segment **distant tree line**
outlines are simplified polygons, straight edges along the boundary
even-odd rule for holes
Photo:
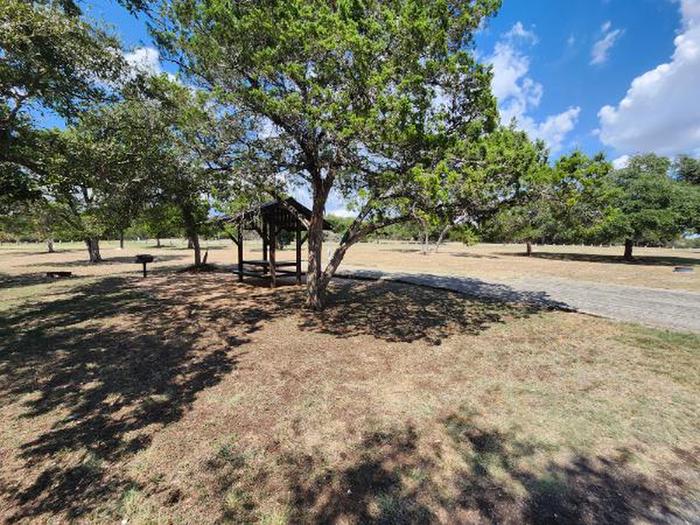
[[[653,154],[639,154],[631,157],[625,167],[615,170],[602,154],[590,157],[578,151],[561,157],[553,164],[542,163],[539,177],[522,190],[520,199],[480,223],[456,224],[449,218],[433,217],[433,222],[414,221],[393,225],[373,234],[370,238],[415,241],[422,243],[424,252],[437,251],[444,240],[459,241],[469,244],[479,241],[502,243],[524,243],[527,255],[532,254],[532,244],[619,244],[624,246],[623,257],[630,260],[635,245],[664,246],[700,232],[700,160],[684,154],[673,160]],[[353,220],[348,218],[329,217],[336,231],[344,231]],[[696,245],[691,236],[685,242],[687,246]],[[451,228],[446,238],[444,228]]]

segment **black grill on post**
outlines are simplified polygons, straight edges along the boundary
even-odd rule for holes
[[[154,261],[154,256],[149,254],[137,254],[135,257],[135,262],[143,264],[143,277],[145,278],[147,275],[147,263],[150,263]]]

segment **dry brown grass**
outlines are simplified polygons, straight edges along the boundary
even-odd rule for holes
[[[700,292],[700,252],[696,250],[676,250],[660,248],[635,248],[635,261],[629,264],[621,259],[622,251],[620,247],[542,246],[535,246],[532,257],[524,257],[524,245],[481,244],[469,247],[456,243],[448,244],[437,252],[422,256],[417,244],[391,243],[374,244],[367,243],[357,245],[350,250],[344,264],[390,271],[464,275],[483,279],[510,280],[526,277],[550,277],[635,286]],[[695,268],[694,273],[673,273],[674,266],[691,266]]]
[[[698,413],[700,337],[652,330],[558,311],[541,311],[531,306],[480,301],[447,292],[387,283],[338,282],[323,317],[301,311],[301,289],[289,285],[273,291],[251,284],[239,285],[230,274],[175,274],[164,270],[145,281],[136,276],[136,265],[69,266],[83,254],[70,252],[64,263],[86,277],[52,283],[32,275],[49,265],[33,253],[15,261],[0,285],[4,305],[0,313],[0,517],[9,522],[70,521],[148,523],[368,523],[494,523],[548,522],[621,523],[690,519],[698,513]],[[214,251],[214,263],[232,252]],[[180,265],[179,258],[157,264]],[[58,257],[47,262],[65,268]]]
[[[635,262],[627,263],[621,259],[621,247],[535,246],[533,257],[523,257],[523,245],[504,245],[484,244],[468,247],[458,243],[450,243],[442,247],[438,253],[421,256],[418,244],[398,242],[360,243],[349,250],[343,265],[354,267],[389,271],[460,275],[489,280],[510,280],[526,277],[550,277],[676,290],[700,292],[700,252],[696,250],[677,250],[658,248],[635,248]],[[127,243],[126,250],[118,250],[114,242],[102,243],[106,264],[91,266],[85,263],[85,249],[78,243],[58,246],[61,252],[53,255],[42,253],[43,245],[0,246],[0,287],[4,275],[24,275],[26,279],[40,279],[42,274],[49,270],[68,270],[83,275],[113,275],[117,273],[138,273],[140,266],[133,263],[133,255],[145,252],[155,254],[160,260],[152,266],[153,270],[181,267],[191,263],[192,253],[184,248],[183,241],[175,241],[172,246],[168,245],[160,249],[153,247],[152,243]],[[233,265],[237,254],[231,241],[209,241],[209,262],[221,265]],[[259,258],[261,248],[257,241],[246,242],[246,257]],[[674,266],[690,266],[696,269],[691,273],[673,273]],[[278,259],[294,259],[293,251],[287,250],[278,253]],[[325,259],[334,245],[328,242],[323,254]]]

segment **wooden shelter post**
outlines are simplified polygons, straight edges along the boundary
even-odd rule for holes
[[[262,227],[262,257],[264,261],[268,261],[268,223],[263,220]]]
[[[277,236],[276,226],[273,222],[268,225],[269,231],[269,265],[271,285],[272,289],[276,287],[276,234]]]
[[[296,232],[296,280],[297,284],[301,284],[301,233],[300,225],[297,223]]]
[[[237,244],[238,264],[238,278],[239,282],[243,282],[243,240],[242,225],[240,224],[238,225],[237,236],[238,240]]]

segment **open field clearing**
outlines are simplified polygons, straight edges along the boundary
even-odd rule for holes
[[[521,245],[480,245],[469,247],[456,243],[447,244],[437,253],[422,255],[416,244],[393,242],[359,243],[350,250],[340,269],[341,275],[370,276],[431,285],[485,298],[499,298],[500,294],[511,295],[515,292],[572,309],[619,321],[638,323],[653,327],[700,333],[700,271],[696,271],[700,257],[698,250],[638,249],[639,256],[631,263],[624,262],[617,248],[601,248],[562,246],[539,247],[532,257],[523,257]],[[141,266],[134,263],[134,255],[145,252],[154,254],[156,258],[149,271],[159,272],[185,268],[192,263],[192,255],[181,240],[166,241],[163,248],[155,248],[151,242],[131,242],[121,251],[114,242],[106,243],[102,250],[105,260],[101,265],[87,264],[85,249],[78,243],[62,244],[56,254],[42,253],[43,246],[35,244],[3,247],[0,251],[0,282],[8,280],[6,299],[33,293],[35,289],[11,285],[18,282],[29,285],[48,282],[45,271],[72,271],[75,276],[118,275],[139,275]],[[237,257],[231,242],[222,240],[205,242],[208,261],[224,269],[232,269]],[[245,243],[245,259],[261,259],[260,240]],[[278,252],[278,260],[294,260],[294,249],[287,248]],[[327,259],[334,245],[328,243],[323,254]],[[688,268],[691,272],[674,272],[677,266]]]
[[[353,523],[692,522],[700,511],[698,400],[700,396],[700,338],[694,335],[654,330],[521,303],[474,299],[450,292],[384,282],[337,281],[327,309],[320,318],[302,310],[303,290],[291,285],[272,290],[252,282],[240,285],[230,273],[174,273],[190,261],[187,250],[130,246],[126,250],[104,249],[105,264],[85,266],[83,249],[44,256],[29,249],[2,249],[0,300],[0,517],[10,522],[249,523]],[[456,245],[446,253],[424,257],[393,244],[373,246],[373,253],[420,266],[423,260],[464,261],[466,273],[479,266],[483,272],[505,271],[507,264],[603,267],[621,278],[640,266],[502,256],[502,260],[456,256]],[[152,276],[141,280],[132,254],[147,251],[159,255]],[[69,269],[79,277],[49,282],[39,274],[50,269]],[[211,249],[209,262],[233,262],[232,248]],[[487,257],[502,246],[463,249]],[[374,245],[360,245],[348,260],[358,260]],[[685,286],[697,286],[693,274]]]
[[[422,255],[418,244],[402,242],[382,242],[378,243],[359,243],[349,250],[341,267],[353,267],[379,270],[467,276],[488,280],[511,280],[523,277],[551,277],[643,287],[700,292],[700,251],[656,248],[635,248],[635,262],[627,263],[622,261],[622,247],[535,246],[532,257],[525,257],[523,245],[480,244],[468,247],[458,243],[449,243],[441,247],[438,253]],[[125,250],[118,250],[116,242],[103,242],[104,265],[89,266],[86,262],[86,252],[82,243],[57,244],[58,254],[46,254],[44,245],[38,244],[0,245],[0,274],[15,274],[40,273],[50,270],[74,270],[81,275],[95,275],[128,272],[137,273],[140,267],[132,262],[136,253],[152,253],[159,259],[152,269],[170,268],[191,264],[192,255],[182,240],[164,241],[164,248],[155,248],[153,242],[127,242]],[[209,248],[209,262],[224,265],[233,265],[236,260],[235,246],[228,240],[204,241],[203,248]],[[259,240],[245,243],[246,250],[245,257],[260,257]],[[278,258],[293,260],[295,254],[290,249],[278,251]],[[675,266],[691,266],[697,270],[691,273],[673,273]],[[334,243],[326,243],[323,255],[325,260]]]

